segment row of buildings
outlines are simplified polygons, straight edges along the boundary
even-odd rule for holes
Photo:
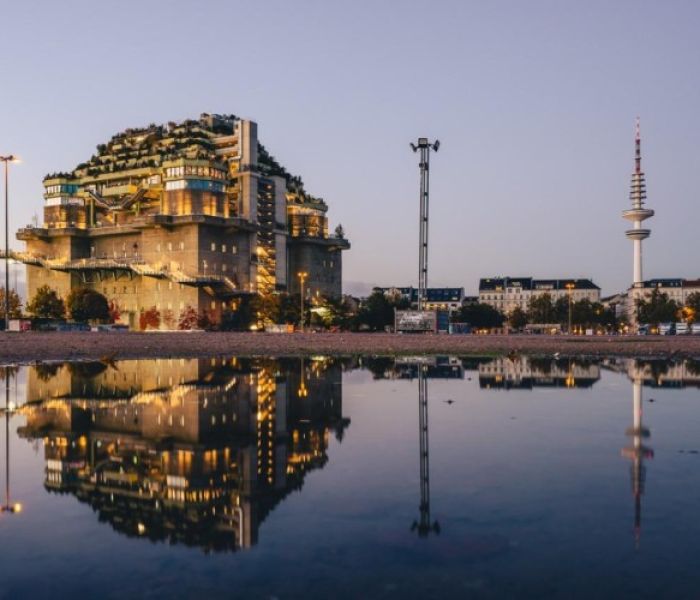
[[[74,287],[90,287],[104,294],[118,308],[123,320],[135,328],[140,311],[152,308],[172,311],[175,317],[188,306],[208,313],[216,321],[227,308],[235,309],[245,295],[281,292],[299,293],[302,284],[308,296],[340,297],[342,290],[342,252],[350,247],[339,225],[334,234],[329,233],[326,202],[307,193],[300,178],[289,174],[259,142],[256,123],[229,115],[202,114],[199,119],[125,130],[97,148],[97,153],[70,172],[49,174],[45,179],[43,225],[20,228],[16,237],[26,243],[26,251],[14,253],[14,257],[27,265],[27,294],[30,299],[39,287],[47,284],[65,298]]]
[[[601,289],[589,279],[537,279],[530,277],[495,277],[480,279],[477,297],[465,295],[464,287],[454,288],[427,288],[424,305],[427,310],[457,310],[464,305],[478,303],[489,305],[506,314],[517,308],[527,310],[530,300],[544,294],[548,294],[554,302],[563,297],[576,302],[586,299],[593,303],[601,301]],[[387,297],[399,298],[412,305],[417,304],[418,289],[413,287],[377,287],[373,290],[384,293]]]

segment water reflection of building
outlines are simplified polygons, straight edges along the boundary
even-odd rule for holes
[[[654,387],[682,387],[691,386],[700,387],[700,361],[694,360],[630,359],[607,360],[605,366],[611,370],[624,373],[634,382],[639,381],[642,385]]]
[[[650,436],[649,430],[643,425],[642,418],[643,412],[642,383],[641,379],[635,379],[633,383],[633,425],[626,430],[626,434],[631,437],[631,445],[622,449],[621,454],[632,461],[630,473],[631,483],[635,506],[634,528],[636,544],[639,544],[641,533],[641,498],[644,492],[646,469],[644,465],[644,460],[653,457],[653,450],[644,446],[642,440]]]
[[[538,358],[519,356],[517,357],[499,357],[478,365],[480,387],[488,389],[494,388],[511,389],[531,389],[535,387],[556,387],[585,388],[590,387],[600,379],[600,368],[598,364],[581,360]]]
[[[43,438],[46,463],[45,487],[52,492],[69,493],[92,506],[101,519],[123,533],[202,547],[207,550],[233,550],[255,544],[261,522],[288,493],[301,487],[306,473],[326,465],[330,432],[341,438],[350,421],[342,417],[342,385],[340,365],[330,360],[241,361],[236,359],[168,360],[124,361],[111,366],[98,363],[32,368],[27,379],[26,425],[18,433],[29,439]]]

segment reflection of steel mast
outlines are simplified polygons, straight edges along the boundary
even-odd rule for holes
[[[439,534],[440,527],[437,521],[430,523],[430,492],[429,469],[429,441],[428,418],[428,383],[424,365],[418,365],[419,402],[419,435],[420,457],[420,521],[414,521],[411,528],[412,532],[417,530],[420,537],[426,537],[432,532]]]
[[[626,434],[632,438],[632,445],[622,450],[622,456],[631,459],[632,463],[630,472],[633,496],[635,500],[635,519],[634,523],[635,543],[638,548],[641,534],[641,497],[644,492],[645,477],[646,469],[644,465],[644,459],[653,457],[653,450],[644,446],[641,440],[650,436],[649,430],[642,425],[642,385],[640,379],[635,379],[633,386],[633,427],[626,429]]]

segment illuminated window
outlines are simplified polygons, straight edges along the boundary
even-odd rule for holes
[[[211,244],[211,251],[216,251],[216,245],[213,241]]]

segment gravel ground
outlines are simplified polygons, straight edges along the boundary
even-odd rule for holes
[[[358,354],[385,355],[429,354],[474,355],[516,353],[540,355],[585,356],[666,357],[700,357],[700,336],[600,336],[592,337],[528,335],[492,335],[487,336],[465,335],[411,335],[344,333],[304,333],[284,334],[185,332],[120,333],[86,332],[0,332],[0,363],[23,363],[54,360],[111,359],[149,357],[195,357],[232,355],[251,356],[264,355],[271,356],[325,354],[348,355]]]

